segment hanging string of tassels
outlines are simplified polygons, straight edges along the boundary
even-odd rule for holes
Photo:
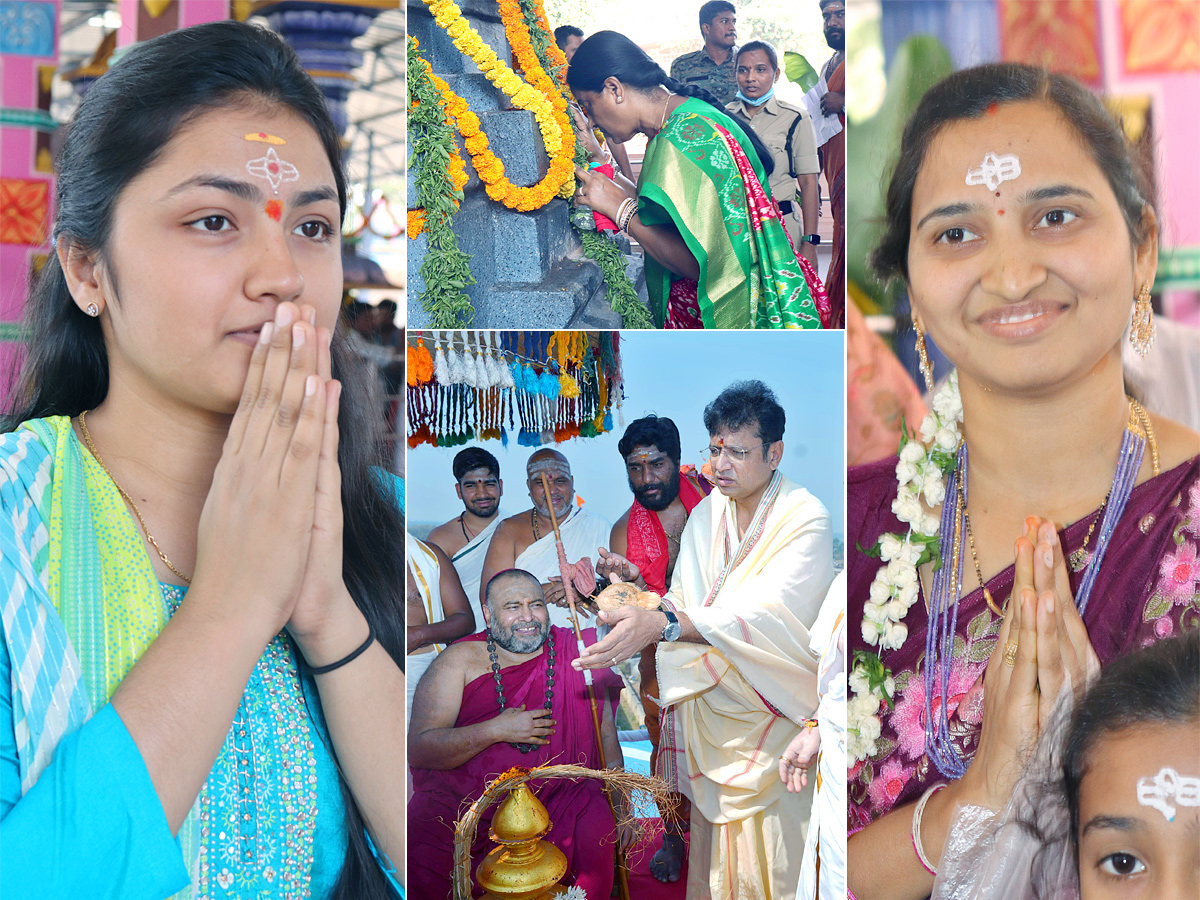
[[[532,447],[601,434],[613,428],[610,398],[620,404],[622,378],[614,333],[573,331],[551,332],[501,332],[458,330],[437,332],[410,332],[406,349],[408,422],[407,437],[410,448],[423,443],[452,447],[472,441],[500,440],[506,445],[514,433],[519,445]]]

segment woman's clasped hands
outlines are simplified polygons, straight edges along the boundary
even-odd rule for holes
[[[621,204],[627,199],[638,199],[635,191],[628,192],[617,182],[600,172],[576,166],[575,170],[578,186],[575,198],[576,202],[587,206],[596,212],[615,220]]]
[[[349,630],[359,630],[358,643],[367,635],[362,616],[344,614],[356,610],[342,579],[342,511],[337,425],[341,386],[331,375],[331,329],[317,325],[314,307],[283,302],[276,307],[273,321],[264,322],[251,356],[243,392],[228,433],[200,521],[195,586],[226,599],[276,633],[286,625],[311,665],[323,665],[355,645]]]
[[[1073,599],[1061,542],[1053,522],[1033,516],[1026,518],[1023,533],[1014,545],[1015,563],[1014,583],[997,642],[984,675],[984,714],[980,743],[962,784],[979,803],[993,809],[1003,808],[1065,686],[1079,691],[1090,673],[1099,671],[1099,663]]]

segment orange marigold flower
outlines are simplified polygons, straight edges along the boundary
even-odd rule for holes
[[[407,235],[410,239],[414,239],[420,235],[424,230],[425,225],[424,210],[419,208],[407,210],[407,225],[406,227]]]

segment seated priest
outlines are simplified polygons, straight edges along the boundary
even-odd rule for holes
[[[602,766],[584,676],[570,665],[578,656],[577,642],[570,630],[551,626],[541,584],[527,570],[509,569],[493,576],[486,584],[483,611],[487,629],[451,645],[435,659],[415,692],[409,732],[409,760],[415,790],[408,807],[408,888],[410,896],[438,900],[450,897],[455,822],[493,779],[514,766],[530,768],[546,764],[575,764],[599,770]],[[569,869],[560,884],[581,886],[588,897],[608,898],[614,881],[614,853],[618,840],[626,847],[634,835],[631,825],[617,827],[598,779],[535,781],[530,787],[547,809],[553,826],[545,837],[566,855]],[[594,693],[598,704],[605,761],[613,768],[624,765],[613,717],[622,683],[611,671],[596,671]],[[493,844],[488,837],[495,805],[482,813],[471,854],[472,874]],[[625,819],[625,809],[618,805],[617,819]]]

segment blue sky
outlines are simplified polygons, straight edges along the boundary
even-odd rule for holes
[[[844,345],[842,332],[691,332],[639,331],[622,333],[621,352],[625,383],[624,426],[646,413],[672,417],[680,431],[684,462],[697,464],[708,439],[702,420],[703,407],[730,383],[743,379],[761,379],[775,391],[786,413],[782,471],[816,495],[830,509],[835,536],[844,537],[845,455]],[[628,508],[632,500],[617,444],[624,429],[614,408],[614,430],[596,438],[571,440],[557,446],[571,460],[577,494],[584,499],[586,508],[612,522]],[[406,467],[407,511],[414,530],[421,535],[420,523],[441,523],[459,514],[463,507],[455,494],[451,460],[464,447],[438,448],[425,444],[408,451]],[[535,448],[518,446],[513,438],[506,449],[498,439],[479,444],[499,458],[506,489],[500,507],[507,516],[530,507],[523,467]]]

